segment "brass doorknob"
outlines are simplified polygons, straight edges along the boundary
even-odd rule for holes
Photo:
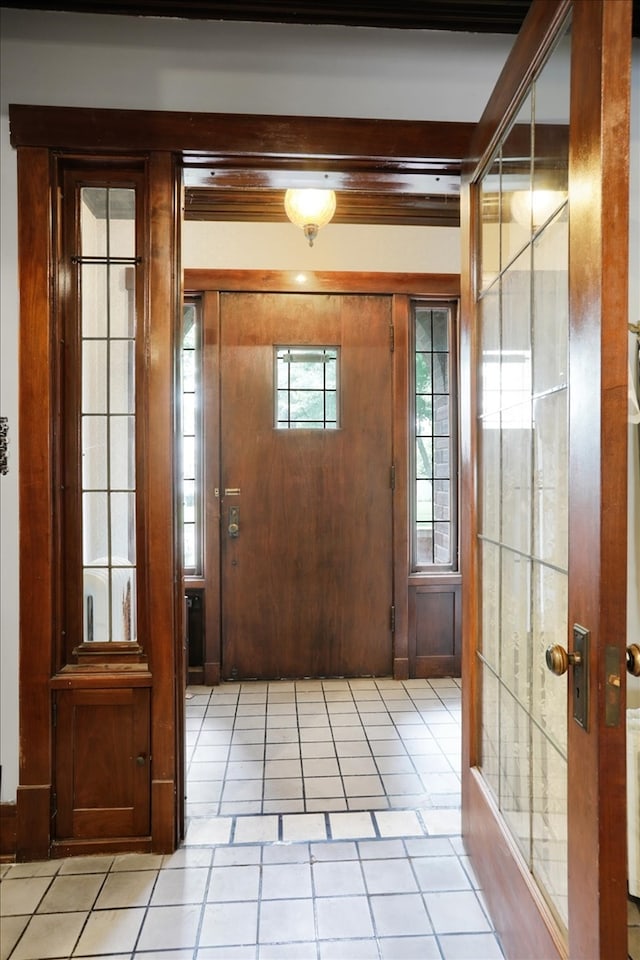
[[[576,665],[581,663],[581,657],[580,653],[568,653],[560,644],[556,644],[547,648],[545,656],[547,668],[556,675],[560,676],[565,673],[570,665]]]
[[[626,648],[626,662],[627,670],[632,676],[640,677],[640,644],[632,644]]]

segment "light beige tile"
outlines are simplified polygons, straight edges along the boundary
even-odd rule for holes
[[[60,876],[55,878],[38,908],[38,913],[64,913],[92,909],[105,877],[99,873],[91,875],[82,875]]]
[[[148,905],[157,876],[157,871],[148,871],[128,871],[108,875],[96,902],[96,909],[111,909],[143,906]]]
[[[202,907],[200,903],[189,905],[151,907],[146,916],[137,946],[137,951],[154,950],[192,947],[196,945],[199,924]]]
[[[34,877],[54,876],[60,870],[60,861],[50,860],[16,864],[7,864],[5,875],[7,879],[22,879]]]
[[[253,816],[239,818],[236,822],[236,827],[234,839],[236,843],[248,843],[271,842],[276,841],[278,837],[279,820],[277,816]]]
[[[191,867],[184,869],[162,870],[158,876],[150,902],[152,906],[200,903],[204,900],[209,873],[209,869],[205,867]]]
[[[0,918],[0,960],[7,960],[16,943],[24,930],[30,918],[29,916],[11,916]]]
[[[133,950],[145,915],[145,910],[141,908],[95,911],[90,914],[75,951],[75,956],[82,956],[86,955],[120,953]]]
[[[375,830],[370,813],[353,813],[342,813],[330,814],[330,820],[331,832],[333,839],[356,839],[362,837],[371,837],[375,836]]]
[[[379,830],[381,837],[397,837],[420,836],[424,836],[424,830],[415,811],[380,811],[373,814],[378,825]]]
[[[0,893],[0,912],[1,916],[23,915],[33,913],[52,882],[52,877],[33,877],[13,880],[9,879],[3,881]]]
[[[86,918],[86,913],[67,913],[62,924],[57,915],[40,915],[32,917],[23,935],[11,956],[11,960],[47,960],[51,958],[71,957],[73,949]]]
[[[200,821],[191,821],[186,832],[185,845],[220,844],[225,844],[229,842],[231,830],[232,820],[228,817],[213,818],[207,818]]]
[[[84,874],[106,874],[112,867],[114,860],[114,856],[100,855],[95,856],[75,857],[70,857],[60,863],[59,875]]]
[[[162,855],[152,854],[140,854],[133,853],[115,856],[111,871],[133,871],[156,870],[160,869],[163,859]]]
[[[292,842],[304,840],[326,840],[326,829],[325,818],[322,813],[310,813],[312,814],[294,815],[287,815],[283,816],[283,840],[286,842]]]

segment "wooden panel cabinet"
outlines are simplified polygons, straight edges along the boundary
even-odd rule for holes
[[[450,676],[460,676],[461,662],[461,582],[417,585],[409,587],[409,640],[411,676],[418,678]]]
[[[147,836],[150,831],[150,693],[148,688],[58,690],[56,694],[56,712],[55,739],[57,780],[55,790],[54,835],[56,840],[137,837]]]

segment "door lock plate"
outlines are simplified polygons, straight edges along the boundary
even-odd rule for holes
[[[573,661],[572,680],[573,691],[572,695],[574,720],[584,729],[588,731],[589,709],[589,630],[575,623],[573,629],[573,652],[575,656]]]
[[[239,535],[239,507],[230,507],[228,517],[228,534],[230,538],[237,538]]]

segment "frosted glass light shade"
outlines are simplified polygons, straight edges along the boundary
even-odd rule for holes
[[[336,205],[335,191],[328,189],[288,189],[285,194],[285,210],[288,217],[293,224],[302,228],[311,246],[320,228],[328,223],[335,213]]]

